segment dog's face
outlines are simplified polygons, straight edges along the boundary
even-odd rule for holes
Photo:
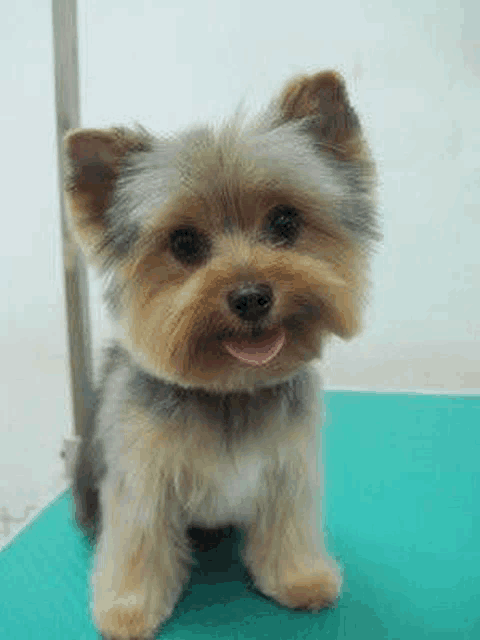
[[[293,80],[263,118],[250,126],[238,118],[219,131],[200,129],[172,139],[157,139],[142,130],[77,130],[66,138],[67,171],[66,192],[76,234],[86,252],[111,278],[106,292],[119,329],[118,338],[144,368],[170,382],[217,391],[248,390],[287,379],[307,362],[319,356],[323,338],[330,332],[347,338],[357,331],[368,244],[376,234],[372,196],[373,168],[356,119],[339,76],[330,72]]]

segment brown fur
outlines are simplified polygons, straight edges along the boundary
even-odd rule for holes
[[[324,114],[321,124],[322,132],[322,140],[329,150],[342,160],[357,160],[364,159],[364,145],[360,135],[357,119],[349,103],[343,79],[337,72],[326,72],[297,78],[286,87],[280,99],[280,107],[285,120],[300,119],[320,113]]]
[[[293,79],[273,103],[271,115],[250,130],[237,120],[217,132],[203,129],[176,139],[158,139],[142,130],[75,130],[66,137],[66,192],[73,228],[86,253],[108,277],[117,335],[99,389],[99,404],[95,423],[84,441],[78,460],[76,486],[80,495],[87,486],[88,514],[77,513],[79,523],[91,517],[91,500],[98,499],[101,516],[93,577],[93,609],[96,626],[110,639],[148,638],[170,615],[189,575],[190,549],[187,528],[238,525],[247,531],[244,561],[258,589],[286,607],[316,610],[336,602],[342,574],[325,549],[321,527],[321,474],[317,473],[318,433],[321,412],[316,394],[319,382],[311,364],[320,357],[324,340],[332,333],[348,339],[359,330],[368,258],[368,242],[375,235],[372,199],[373,164],[341,77],[333,71]],[[262,353],[259,345],[276,343],[283,336],[279,351],[256,367],[246,363],[230,349],[232,342]],[[184,258],[174,242],[184,231],[198,247]],[[257,304],[257,320],[246,320],[240,305],[248,305]],[[87,498],[77,495],[77,505],[85,505]]]

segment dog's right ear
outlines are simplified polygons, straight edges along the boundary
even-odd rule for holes
[[[65,159],[65,191],[67,204],[76,237],[86,254],[92,256],[106,250],[105,236],[108,230],[108,222],[106,214],[111,205],[116,183],[130,155],[137,152],[148,151],[150,147],[150,140],[146,132],[116,128],[107,130],[87,129],[78,129],[68,132],[64,141]]]

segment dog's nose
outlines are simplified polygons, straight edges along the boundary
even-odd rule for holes
[[[273,292],[270,286],[266,285],[246,285],[228,295],[228,303],[232,312],[242,320],[249,322],[255,322],[259,320],[269,313],[273,303]]]

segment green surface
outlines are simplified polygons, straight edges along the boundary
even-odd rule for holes
[[[237,556],[241,538],[223,542],[218,549],[202,554],[183,599],[159,637],[168,640],[234,639],[239,640],[273,638],[277,640],[344,639],[361,640],[480,639],[480,397],[463,397],[326,392],[327,415],[325,433],[325,454],[327,489],[326,518],[328,524],[330,547],[345,569],[345,587],[336,610],[314,614],[290,611],[249,591]],[[92,640],[98,637],[88,617],[88,586],[89,546],[71,524],[71,496],[67,492],[46,509],[0,556],[0,640]]]

